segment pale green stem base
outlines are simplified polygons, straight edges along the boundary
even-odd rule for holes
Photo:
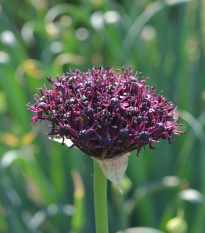
[[[109,232],[108,227],[107,205],[107,179],[104,175],[101,169],[98,165],[96,161],[94,159],[94,197],[95,215],[96,233],[107,233]]]

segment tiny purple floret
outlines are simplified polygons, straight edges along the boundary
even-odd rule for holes
[[[90,156],[99,159],[107,159],[122,155],[137,149],[137,154],[147,145],[154,150],[153,143],[159,143],[159,138],[166,139],[171,143],[174,134],[179,135],[185,132],[176,129],[180,126],[177,122],[179,118],[176,112],[176,108],[172,102],[167,102],[166,98],[160,94],[157,95],[154,87],[149,88],[146,84],[147,78],[140,78],[141,74],[137,71],[133,77],[131,67],[127,69],[123,68],[115,71],[111,68],[106,68],[100,67],[98,70],[95,66],[93,69],[86,72],[82,72],[78,70],[68,72],[60,78],[56,76],[56,81],[52,81],[51,77],[47,78],[51,85],[51,90],[44,88],[38,88],[38,95],[34,95],[35,104],[28,104],[29,110],[35,113],[31,125],[39,120],[45,120],[51,123],[51,131],[49,135],[54,138],[70,139],[73,143],[72,147],[75,146]]]

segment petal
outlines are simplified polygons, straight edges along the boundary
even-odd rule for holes
[[[116,184],[119,189],[120,192],[122,193],[120,186],[122,178],[124,175],[128,165],[128,156],[131,154],[129,153],[124,154],[124,155],[108,159],[101,160],[99,159],[94,158],[97,162],[98,164],[101,168],[104,174],[109,180],[115,184]]]
[[[64,139],[64,144],[66,144],[66,146],[70,147],[74,144],[73,143],[70,139]],[[57,142],[62,143],[63,142],[63,138],[55,138],[49,137],[49,139]]]

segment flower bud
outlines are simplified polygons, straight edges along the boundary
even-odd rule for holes
[[[187,225],[186,221],[184,220],[184,216],[183,216],[184,214],[181,210],[178,214],[178,216],[172,219],[167,222],[166,226],[168,233],[186,233],[187,231],[188,226]]]

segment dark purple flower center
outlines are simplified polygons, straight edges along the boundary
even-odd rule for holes
[[[141,132],[140,135],[139,135],[141,140],[143,141],[147,141],[149,138],[149,134],[145,132]]]

